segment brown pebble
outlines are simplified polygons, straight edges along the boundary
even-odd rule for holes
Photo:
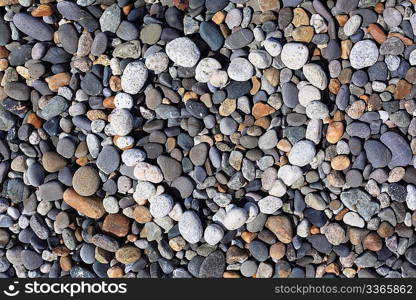
[[[274,259],[278,260],[284,257],[286,251],[286,247],[285,244],[279,242],[274,244],[270,247],[270,257]]]
[[[38,129],[41,128],[42,124],[42,120],[34,113],[32,112],[27,115],[26,122],[27,124],[31,124],[34,128]]]
[[[0,46],[0,59],[7,58],[9,54],[9,52],[4,46]]]
[[[111,76],[109,81],[109,85],[110,89],[114,92],[117,92],[122,91],[121,82],[121,78],[120,78],[116,76]]]
[[[212,16],[211,21],[218,25],[224,22],[226,15],[224,11],[219,11],[217,12]]]
[[[346,59],[348,59],[352,48],[352,41],[348,39],[349,40],[345,40],[341,41],[341,58]]]
[[[260,6],[261,11],[278,10],[280,9],[280,2],[277,0],[258,0],[259,8]]]
[[[0,0],[0,7],[11,5],[18,4],[18,0]]]
[[[412,89],[412,85],[405,80],[401,79],[397,82],[394,94],[394,99],[402,99],[409,95],[410,94]]]
[[[336,15],[335,18],[337,22],[340,27],[343,27],[348,20],[349,18],[349,16],[347,15],[341,14],[343,15]]]
[[[173,0],[173,2],[174,6],[180,10],[185,11],[188,9],[189,5],[189,0]]]
[[[236,278],[241,278],[240,274],[236,273],[238,272],[227,271],[225,273],[224,271],[223,278],[233,279]]]
[[[54,152],[47,152],[43,154],[42,158],[42,162],[44,169],[48,172],[53,173],[58,171],[63,168],[67,165],[67,162],[65,158]]]
[[[332,122],[330,123],[329,123],[326,135],[326,138],[328,142],[334,144],[338,142],[342,137],[344,133],[344,126],[343,122]]]
[[[32,11],[31,14],[34,17],[45,17],[50,16],[53,14],[53,10],[51,6],[47,4],[41,4]]]
[[[95,196],[89,197],[82,196],[76,193],[74,189],[68,188],[63,195],[63,200],[70,206],[79,212],[93,219],[99,219],[105,214],[105,210],[102,203],[101,199]]]
[[[334,170],[338,170],[339,171],[347,169],[350,165],[350,159],[345,155],[338,155],[331,160],[331,166]]]
[[[292,23],[295,27],[299,27],[303,25],[309,25],[309,19],[308,15],[304,9],[299,7],[293,9],[293,16]]]
[[[181,236],[177,236],[179,237],[175,237],[169,240],[169,246],[175,251],[180,251],[186,247],[187,243]]]
[[[107,120],[107,116],[105,112],[101,110],[95,109],[93,110],[89,110],[87,113],[87,118],[92,121],[95,120],[102,120],[106,121]]]
[[[270,216],[267,220],[265,226],[267,228],[273,232],[275,234],[279,241],[286,244],[290,243],[292,240],[293,235],[293,231],[291,222],[287,216],[283,216],[279,215],[280,216]]]
[[[251,95],[255,95],[259,90],[261,85],[260,82],[256,76],[253,76],[251,79],[252,83],[252,87],[250,91],[250,93]]]
[[[383,29],[377,24],[370,24],[367,29],[368,29],[368,32],[373,38],[377,43],[381,44],[386,41],[387,37]]]
[[[137,222],[140,224],[144,224],[150,222],[152,219],[152,217],[148,208],[144,206],[136,206],[135,210],[134,208],[133,216],[136,222]]]
[[[312,39],[314,35],[314,28],[311,26],[301,26],[299,27],[294,29],[292,33],[292,36],[295,41],[308,43],[311,42]]]
[[[61,257],[69,255],[70,251],[65,245],[59,245],[55,247],[52,251],[52,253],[58,256],[59,257]]]
[[[128,218],[125,215],[121,214],[110,214],[105,217],[102,228],[103,231],[109,232],[119,237],[123,237],[127,235],[129,232],[130,226],[130,222]]]
[[[254,233],[246,231],[241,234],[241,238],[247,243],[249,243],[254,240],[257,236],[257,233]]]
[[[122,278],[124,274],[123,269],[119,266],[112,266],[114,267],[110,267],[107,271],[107,274],[109,278]]]
[[[333,263],[330,264],[325,267],[325,272],[328,273],[334,274],[338,276],[340,273],[340,268],[337,264]]]
[[[256,103],[255,103],[252,109],[252,115],[257,119],[271,114],[276,111],[275,110],[275,109],[269,105],[262,102],[258,102]]]
[[[378,229],[377,230],[378,235],[382,238],[386,238],[392,236],[394,233],[394,227],[389,223],[385,221],[380,224]]]
[[[382,109],[382,102],[380,96],[377,94],[371,94],[368,99],[367,105],[368,109],[368,111],[376,111]]]
[[[140,249],[134,246],[125,246],[120,248],[116,251],[115,256],[116,260],[123,264],[128,264],[136,262],[141,257],[141,253]]]
[[[363,240],[363,247],[371,251],[378,251],[382,249],[383,244],[381,239],[380,236],[373,232],[372,232],[365,236],[365,237]]]
[[[68,272],[69,271],[72,269],[72,261],[70,256],[63,256],[65,257],[60,257],[59,261],[61,269],[64,271]]]
[[[103,102],[103,106],[106,108],[110,108],[113,109],[115,108],[114,101],[114,97],[116,96],[111,96],[106,98],[105,98]]]
[[[382,14],[384,10],[384,3],[379,2],[375,4],[374,7],[374,11],[379,14]]]
[[[280,78],[280,71],[277,69],[273,67],[269,67],[271,68],[268,68],[263,71],[263,75],[270,84],[274,87],[275,87],[279,84]]]
[[[349,106],[346,110],[347,114],[353,119],[358,119],[362,116],[364,112],[366,107],[366,103],[365,102],[361,100],[357,100]]]

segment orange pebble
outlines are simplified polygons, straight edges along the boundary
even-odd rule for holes
[[[29,113],[26,120],[27,123],[32,125],[33,127],[37,129],[41,128],[42,124],[42,122],[40,118],[34,113]]]
[[[110,108],[113,109],[115,108],[114,101],[114,97],[116,96],[111,96],[106,98],[105,98],[103,102],[103,106],[106,108]]]

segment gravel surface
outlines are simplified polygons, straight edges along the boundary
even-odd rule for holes
[[[70,1],[0,0],[0,278],[75,277],[145,278],[332,277],[416,277],[416,88],[416,2],[412,0],[363,1],[353,0],[322,1],[318,0],[142,0]]]

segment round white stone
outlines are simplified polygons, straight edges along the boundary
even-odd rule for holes
[[[409,56],[409,62],[412,66],[415,65],[416,65],[416,49],[412,51]]]
[[[224,231],[220,225],[216,224],[211,224],[207,226],[204,232],[204,238],[207,243],[211,245],[215,245],[219,243],[222,239],[224,236]]]
[[[260,69],[264,69],[270,66],[272,62],[272,57],[266,51],[262,50],[255,50],[251,51],[248,57],[249,61],[256,67]]]
[[[144,181],[138,181],[137,185],[136,186],[135,192],[133,195],[133,197],[136,202],[140,201],[147,200],[154,196],[156,192],[156,188],[155,187],[152,183]]]
[[[124,93],[118,93],[114,98],[114,104],[116,108],[120,108],[131,109],[133,106],[133,99],[130,94]]]
[[[162,52],[158,52],[152,54],[147,57],[146,56],[145,64],[148,69],[152,71],[156,74],[159,74],[165,71],[168,67],[169,63],[169,59],[166,53]]]
[[[200,57],[200,52],[198,48],[194,42],[190,39],[186,37],[182,37],[174,39],[167,44],[165,49],[168,56],[174,63],[180,66],[185,67],[192,67],[196,65]]]
[[[263,45],[265,49],[270,55],[274,57],[278,56],[281,52],[282,50],[282,46],[280,42],[277,39],[273,38],[269,38],[263,42]]]
[[[178,223],[178,228],[180,233],[184,239],[190,243],[198,243],[203,235],[203,229],[201,221],[198,215],[193,211],[188,211],[184,212],[181,216]]]
[[[284,45],[281,54],[281,59],[285,66],[289,68],[289,69],[296,70],[302,68],[306,63],[308,59],[309,55],[309,51],[307,47],[303,44],[301,43],[289,43]]]
[[[156,197],[152,198],[152,199],[150,203],[150,210],[149,208],[151,215],[155,218],[161,218],[166,216],[169,214],[173,207],[174,202],[172,197],[170,195],[166,194],[161,194]]]
[[[302,106],[306,107],[308,103],[316,100],[320,100],[321,99],[321,95],[319,89],[312,85],[310,85],[309,84],[301,87],[299,90],[298,96],[299,102]]]
[[[302,167],[307,165],[312,161],[315,156],[316,152],[314,144],[311,141],[307,140],[301,140],[294,145],[290,151],[289,154],[288,158],[290,163],[297,166]]]
[[[120,136],[124,136],[131,132],[131,131],[133,127],[133,118],[131,114],[128,110],[125,109],[115,108],[109,116],[111,127],[115,135]]]
[[[348,225],[355,227],[364,228],[365,224],[365,221],[360,217],[358,213],[349,211],[351,212],[346,213],[343,218],[343,222]]]
[[[212,58],[203,58],[198,64],[195,70],[195,79],[199,82],[207,83],[210,79],[213,73],[217,70],[221,69],[221,65],[216,59]]]
[[[116,197],[110,196],[103,199],[103,206],[107,213],[113,214],[118,213],[119,209],[118,201]]]
[[[229,230],[235,230],[239,228],[245,224],[248,218],[248,214],[246,210],[242,208],[237,207],[233,207],[235,208],[230,209],[226,214],[223,221],[224,226]]]
[[[352,67],[356,69],[360,69],[374,65],[378,61],[379,51],[377,45],[371,40],[363,40],[356,43],[351,50],[350,55],[350,62]]]
[[[265,214],[272,214],[282,207],[283,203],[281,199],[277,197],[271,196],[265,196],[267,197],[261,199],[258,203],[259,207],[261,212]]]
[[[121,87],[124,92],[131,94],[137,94],[141,90],[145,83],[148,77],[148,71],[144,63],[140,61],[136,61],[128,64],[125,68],[121,77]]]
[[[222,70],[215,70],[211,75],[209,82],[215,87],[221,88],[225,87],[228,81],[228,75],[226,71]]]
[[[301,169],[297,166],[291,166],[293,165],[286,164],[279,168],[277,176],[288,186],[290,186],[298,180],[303,174]]]
[[[250,79],[253,75],[254,74],[254,70],[253,66],[247,59],[240,57],[233,59],[229,65],[227,71],[230,78],[236,81],[246,81]]]
[[[129,149],[122,152],[122,160],[124,164],[130,167],[131,167],[135,166],[138,162],[141,162],[145,160],[146,156],[145,152],[139,149]]]

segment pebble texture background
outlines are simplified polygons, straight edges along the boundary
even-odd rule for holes
[[[0,277],[153,277],[237,278],[242,277],[416,277],[416,43],[416,1],[412,0],[205,0],[0,0]]]

